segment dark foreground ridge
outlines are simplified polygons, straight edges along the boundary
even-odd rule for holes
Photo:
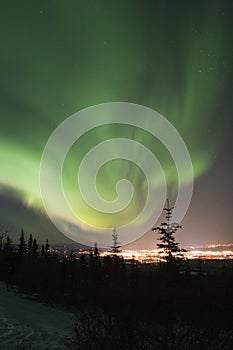
[[[2,246],[0,252],[0,279],[5,282],[9,291],[13,289],[31,296],[41,302],[51,305],[62,305],[68,307],[77,312],[77,321],[74,326],[74,333],[71,340],[64,339],[61,349],[78,349],[82,350],[99,349],[133,349],[137,350],[150,349],[175,349],[179,350],[188,349],[233,349],[233,265],[231,261],[226,261],[221,264],[216,262],[217,269],[212,269],[209,263],[207,270],[204,262],[197,263],[193,274],[193,265],[186,261],[168,262],[151,265],[142,265],[132,259],[130,263],[126,263],[123,258],[115,254],[100,259],[98,253],[82,254],[77,260],[72,253],[67,257],[58,255],[54,252],[48,251],[46,245],[40,253],[35,249],[28,249],[21,240],[17,249],[13,251],[10,241]]]

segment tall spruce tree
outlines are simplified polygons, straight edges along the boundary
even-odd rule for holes
[[[121,251],[120,247],[121,248],[120,242],[118,240],[118,234],[115,226],[112,231],[112,235],[113,245],[111,247],[111,252],[114,253],[120,253]]]
[[[38,246],[37,241],[34,237],[33,241],[32,248],[33,253],[37,253],[37,252],[39,245]]]
[[[177,223],[171,222],[172,216],[172,210],[175,208],[170,206],[168,198],[166,202],[166,208],[165,206],[164,210],[166,213],[166,222],[161,223],[159,227],[155,227],[151,230],[154,231],[158,231],[161,236],[159,239],[161,243],[158,243],[157,246],[165,256],[165,259],[169,262],[183,258],[183,254],[181,253],[185,251],[185,250],[179,248],[179,243],[177,243],[173,234],[179,229],[183,227]]]
[[[23,229],[22,228],[19,240],[19,253],[24,254],[26,250],[26,244],[25,237]]]
[[[33,242],[33,238],[31,233],[29,236],[27,248],[29,253],[30,252],[32,251]]]

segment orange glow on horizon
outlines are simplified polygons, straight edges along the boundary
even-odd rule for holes
[[[165,260],[164,255],[159,249],[155,249],[153,250],[123,250],[118,255],[123,257],[126,260],[130,260],[134,259],[139,262],[144,263],[154,263]],[[201,250],[198,248],[196,249],[185,252],[182,252],[184,259],[189,260],[203,259],[204,260],[216,259],[218,260],[229,259],[233,259],[233,250],[224,250],[222,251],[218,250],[214,251],[209,249],[210,250]],[[112,252],[103,252],[100,256],[105,256],[112,255]],[[212,248],[218,247],[220,245],[211,245]],[[226,244],[221,246],[227,246]]]

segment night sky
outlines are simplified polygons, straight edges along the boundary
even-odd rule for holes
[[[1,3],[0,39],[1,45],[0,65],[1,69],[0,90],[0,222],[11,230],[16,238],[22,226],[26,232],[35,234],[39,241],[48,237],[52,243],[64,243],[69,240],[56,230],[49,221],[42,204],[39,185],[39,169],[42,152],[49,137],[57,126],[69,116],[84,108],[97,104],[109,102],[131,102],[152,108],[168,119],[176,128],[182,137],[190,153],[195,177],[193,196],[189,209],[183,221],[183,230],[177,233],[177,240],[183,245],[198,245],[214,243],[233,243],[231,216],[233,168],[232,164],[233,70],[233,6],[231,1],[108,1],[48,1],[14,1]],[[162,148],[151,140],[150,135],[119,127],[103,127],[88,134],[74,147],[65,164],[63,176],[64,186],[72,203],[75,162],[80,162],[83,154],[98,142],[111,138],[129,135],[133,139],[141,142],[155,151],[164,169],[169,187],[168,195],[173,200],[177,179],[174,165]],[[136,192],[135,203],[141,203],[145,194],[141,188],[141,171],[132,163],[124,164],[116,161],[105,168],[99,175],[97,184],[107,200],[112,200],[111,185],[123,176],[132,181]],[[153,248],[156,243],[156,233],[148,233],[130,247],[139,248]],[[131,216],[141,208],[134,204],[127,214]],[[108,226],[113,226],[110,219]]]

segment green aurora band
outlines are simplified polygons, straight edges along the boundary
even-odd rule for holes
[[[216,133],[214,143],[208,134],[210,127],[219,114],[223,96],[223,86],[227,85],[228,78],[226,68],[228,64],[229,50],[227,36],[230,25],[230,19],[224,11],[224,3],[214,2],[202,4],[201,12],[198,4],[190,6],[189,2],[96,1],[69,1],[67,5],[64,1],[47,1],[37,2],[24,1],[15,3],[13,8],[10,3],[2,4],[1,39],[1,82],[0,175],[0,191],[5,192],[7,187],[17,191],[25,204],[38,210],[43,210],[39,187],[39,165],[44,146],[54,129],[70,115],[86,107],[103,102],[124,101],[145,105],[157,111],[165,117],[175,126],[187,145],[192,159],[195,177],[198,177],[210,169],[214,161],[214,156],[224,142],[222,134]],[[74,145],[65,162],[63,174],[63,185],[68,198],[75,207],[75,200],[81,200],[76,185],[77,168],[86,152],[101,141],[116,137],[127,137],[140,142],[155,153],[164,170],[171,193],[175,194],[177,181],[176,169],[170,156],[161,144],[144,131],[118,125],[117,127],[105,126],[92,131],[85,135]],[[135,189],[135,196],[131,206],[120,216],[120,224],[137,214],[143,206],[147,191],[147,185],[140,168],[129,162],[114,160],[100,170],[97,180],[98,190],[105,199],[112,200],[116,196],[115,183],[123,177],[131,181]],[[87,219],[91,217],[95,224],[105,221],[107,227],[112,225],[114,218],[101,217],[84,207],[82,215]]]

